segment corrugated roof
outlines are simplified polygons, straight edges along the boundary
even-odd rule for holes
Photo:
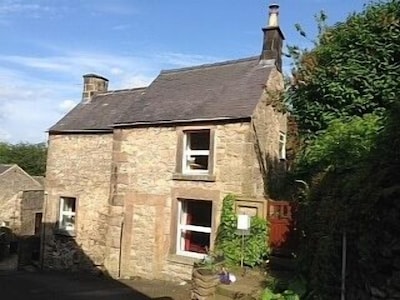
[[[144,87],[135,89],[115,91],[97,95],[89,102],[81,102],[59,121],[55,125],[50,128],[49,132],[59,132],[68,131],[72,132],[77,131],[110,131],[112,130],[111,126],[118,117],[129,108],[131,104],[136,102],[142,95],[145,89]]]

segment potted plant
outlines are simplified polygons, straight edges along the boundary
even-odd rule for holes
[[[205,258],[198,262],[194,263],[192,275],[192,281],[191,300],[202,300],[213,299],[215,294],[216,288],[220,281],[220,275],[221,269],[223,262],[222,258],[218,257],[208,254]]]

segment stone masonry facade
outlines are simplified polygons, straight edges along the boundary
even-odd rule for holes
[[[105,262],[106,269],[113,275],[125,277],[136,276],[178,280],[190,278],[194,259],[175,255],[177,206],[178,199],[195,199],[212,201],[213,205],[211,239],[214,239],[219,223],[222,201],[225,195],[232,193],[241,197],[261,202],[263,211],[261,215],[266,216],[266,198],[262,165],[266,158],[279,160],[278,156],[279,146],[279,132],[286,132],[286,116],[270,105],[269,96],[266,91],[260,100],[251,122],[223,124],[209,124],[184,127],[157,127],[114,130],[113,160],[110,205],[110,219],[113,225],[109,227],[108,257]],[[215,180],[208,181],[180,180],[175,178],[179,140],[178,133],[183,130],[209,128],[215,130],[214,169]],[[283,87],[281,73],[274,71],[265,86],[268,91],[280,91]],[[118,242],[121,238],[122,230],[122,243]],[[261,152],[255,151],[259,148]]]
[[[219,223],[222,200],[228,192],[259,203],[262,217],[266,215],[265,167],[265,159],[277,159],[279,150],[279,132],[286,132],[286,116],[271,105],[268,92],[264,92],[250,121],[230,122],[211,122],[198,124],[114,129],[113,133],[95,134],[50,134],[46,183],[46,209],[44,213],[45,239],[44,260],[46,268],[76,270],[84,268],[98,269],[116,277],[126,278],[136,276],[153,279],[181,280],[190,278],[194,259],[176,255],[177,223],[177,207],[179,199],[212,200],[212,221],[211,248]],[[199,180],[188,179],[177,175],[177,162],[179,158],[179,134],[185,130],[205,128],[213,131],[213,177]],[[60,197],[76,197],[76,226],[73,234],[58,232]],[[282,74],[274,70],[265,85],[269,91],[282,89]]]
[[[44,216],[44,228],[45,242],[44,257],[45,267],[51,269],[66,269],[75,270],[83,268],[90,268],[103,265],[106,251],[105,247],[108,213],[108,202],[110,185],[112,134],[86,135],[50,135],[49,144],[46,183],[46,189],[47,195]],[[59,213],[61,197],[71,197],[76,199],[76,227],[74,232],[68,234],[59,230]]]

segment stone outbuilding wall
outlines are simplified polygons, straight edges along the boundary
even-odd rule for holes
[[[43,186],[17,165],[13,165],[6,171],[0,175],[0,224],[9,228],[16,234],[20,234],[21,228],[21,202],[23,198],[23,191],[36,190],[38,191],[43,190]]]
[[[25,191],[22,193],[21,206],[21,222],[20,235],[29,236],[35,235],[39,236],[41,228],[35,228],[35,226],[41,225],[35,223],[36,219],[41,217],[43,213],[43,206],[45,197],[44,190],[35,190],[31,191]],[[38,222],[41,222],[42,219],[39,219]]]

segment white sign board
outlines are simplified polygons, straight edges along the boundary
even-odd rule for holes
[[[242,214],[237,216],[237,229],[242,230],[249,230],[250,228],[250,217],[251,216]]]

